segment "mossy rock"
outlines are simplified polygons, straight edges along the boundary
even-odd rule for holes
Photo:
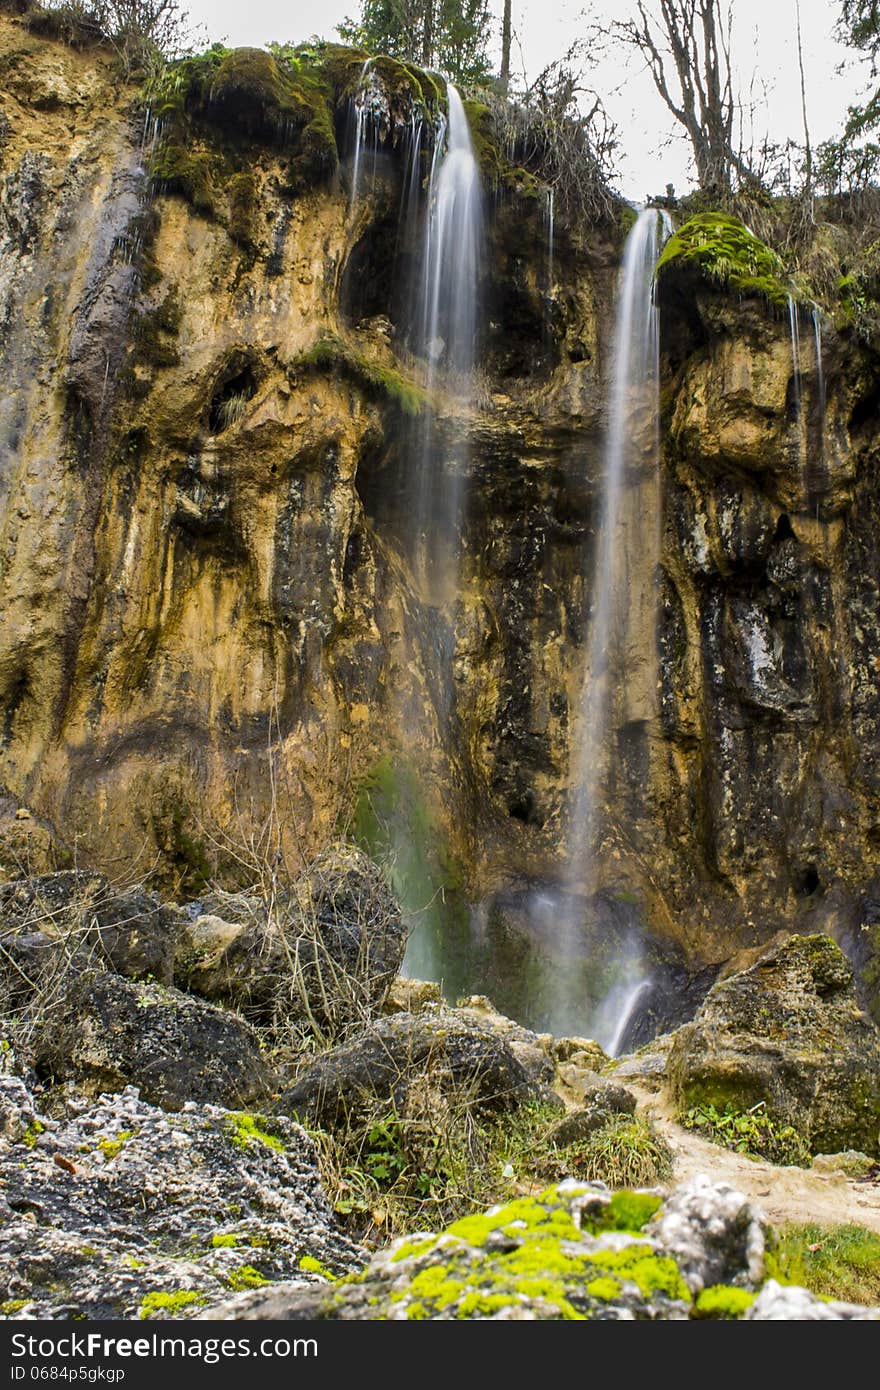
[[[393,407],[404,415],[416,416],[422,413],[428,404],[428,394],[424,389],[395,369],[369,360],[360,354],[340,337],[326,334],[296,360],[295,369],[302,371],[334,373],[345,378],[362,389],[367,396],[379,402]]]
[[[789,296],[799,297],[796,288],[790,281],[781,258],[773,250],[760,240],[737,217],[721,212],[706,212],[694,216],[669,238],[657,263],[658,277],[686,267],[695,270],[710,283],[744,297],[759,297],[779,308],[787,307]]]
[[[880,1149],[880,1032],[857,1005],[852,968],[835,943],[825,935],[795,936],[765,952],[751,967],[713,986],[692,1023],[677,1031],[669,1057],[669,1077],[680,1114],[712,1108],[721,1116],[744,1115],[760,1106],[775,1126],[791,1127],[803,1138],[811,1154],[855,1148],[874,1156]]]

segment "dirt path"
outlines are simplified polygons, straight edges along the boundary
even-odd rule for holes
[[[674,1174],[668,1186],[673,1186],[698,1173],[704,1173],[716,1180],[726,1181],[752,1199],[774,1226],[784,1222],[814,1222],[824,1225],[855,1223],[880,1233],[880,1181],[858,1183],[839,1174],[828,1174],[795,1167],[778,1167],[762,1160],[754,1160],[712,1144],[677,1124],[672,1118],[671,1108],[662,1094],[653,1093],[629,1081],[625,1084],[638,1096],[638,1110],[652,1119],[669,1144],[674,1156]]]

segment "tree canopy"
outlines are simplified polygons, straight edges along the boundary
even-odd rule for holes
[[[361,47],[369,53],[383,53],[430,68],[438,68],[455,80],[467,84],[483,82],[492,69],[486,52],[492,31],[488,0],[362,0],[360,16],[356,19],[347,19],[339,28],[340,35],[345,41]]]

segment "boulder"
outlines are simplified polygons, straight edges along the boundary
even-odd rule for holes
[[[188,925],[176,965],[176,984],[239,1010],[247,1018],[265,1025],[297,1024],[316,1027],[331,1037],[353,1022],[364,1021],[381,1008],[402,963],[407,933],[399,905],[379,868],[356,848],[340,844],[325,851],[295,883],[280,890],[270,913],[263,900],[243,895],[217,895],[201,904],[203,911]]]
[[[0,1137],[0,1316],[25,1319],[126,1319],[188,1317],[245,1289],[254,1289],[273,1280],[296,1280],[300,1287],[359,1269],[366,1257],[339,1229],[320,1183],[314,1144],[300,1127],[285,1120],[190,1103],[171,1118],[130,1090],[74,1104],[63,1121],[37,1120],[21,1138]],[[29,1094],[22,1104],[28,1115],[38,1111],[38,1099]]]
[[[536,1197],[522,1197],[458,1221],[440,1235],[426,1232],[403,1238],[373,1256],[358,1279],[326,1287],[283,1284],[253,1292],[211,1310],[210,1317],[224,1319],[312,1320],[330,1317],[349,1320],[689,1320],[774,1319],[787,1316],[838,1320],[878,1320],[880,1310],[823,1301],[803,1289],[782,1289],[771,1280],[764,1284],[763,1230],[759,1216],[740,1193],[704,1178],[665,1200],[644,1191],[615,1193],[570,1179]]]
[[[693,1021],[676,1032],[667,1065],[673,1094],[681,1112],[705,1104],[744,1111],[763,1103],[772,1120],[795,1127],[814,1153],[855,1149],[876,1155],[880,1141],[880,1033],[857,1004],[851,967],[837,945],[825,935],[804,937],[796,936],[770,948],[750,968],[715,985]]]
[[[616,1115],[634,1115],[636,1107],[636,1097],[622,1086],[596,1081],[584,1093],[581,1106],[571,1112],[551,1127],[548,1137],[555,1146],[562,1147],[586,1138],[592,1133],[601,1128]]]
[[[357,1037],[317,1057],[278,1098],[277,1110],[322,1127],[333,1127],[363,1106],[365,1098],[381,1098],[403,1111],[410,1088],[422,1085],[427,1074],[443,1094],[459,1094],[484,1111],[506,1112],[529,1100],[546,1099],[550,1093],[532,1080],[507,1043],[492,1030],[463,1023],[452,1010],[440,1009],[433,1013],[399,1014],[379,1019]]]
[[[275,1085],[274,1075],[263,1057],[256,1034],[246,1022],[234,1014],[170,988],[147,982],[132,982],[110,973],[86,973],[73,979],[57,1008],[34,1019],[31,1048],[37,1073],[59,1081],[72,1080],[88,1094],[120,1090],[134,1083],[146,1100],[173,1111],[189,1101],[209,1102],[239,1108],[265,1098]]]
[[[21,1002],[23,977],[44,980],[46,972],[56,974],[61,961],[72,968],[98,962],[131,979],[152,978],[166,985],[172,981],[174,958],[182,928],[182,914],[178,908],[166,906],[140,886],[118,889],[99,873],[73,870],[19,879],[0,885],[0,968]]]

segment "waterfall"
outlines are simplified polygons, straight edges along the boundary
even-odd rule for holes
[[[552,187],[547,190],[546,218],[548,232],[547,253],[547,294],[552,296],[554,272],[554,191]]]
[[[823,357],[823,352],[821,318],[821,312],[816,304],[812,309],[817,376],[819,399],[820,422],[823,430],[827,404]]]
[[[554,1032],[588,1031],[611,1047],[619,1044],[647,985],[639,931],[627,929],[614,952],[614,984],[597,999],[592,975],[608,945],[605,928],[595,917],[596,841],[603,824],[602,807],[611,770],[612,714],[617,725],[648,727],[657,713],[656,576],[660,558],[659,395],[659,340],[654,271],[661,248],[672,229],[668,214],[647,208],[640,212],[626,242],[617,293],[608,411],[591,576],[581,707],[573,763],[567,892],[560,896],[556,921],[556,982],[547,1026]]]
[[[418,542],[417,570],[430,595],[436,596],[457,582],[458,533],[468,459],[467,420],[472,399],[478,316],[478,294],[483,241],[480,177],[463,104],[457,88],[448,84],[448,123],[438,131],[428,189],[423,265],[418,295],[417,348],[426,362],[426,384],[433,403],[423,414],[419,445],[415,450],[414,527]],[[438,440],[438,414],[433,395],[440,389],[446,394],[443,441]]]
[[[652,982],[648,976],[630,984],[622,984],[611,990],[595,1012],[592,1029],[596,1039],[610,1057],[617,1057],[624,1042],[629,1025],[637,1012],[640,1001],[651,990]]]
[[[570,838],[573,873],[591,888],[593,847],[608,766],[609,720],[622,676],[631,684],[636,666],[647,661],[649,669],[641,671],[641,685],[648,688],[647,705],[652,704],[655,684],[653,614],[655,605],[654,586],[659,554],[659,500],[623,513],[624,492],[641,481],[656,489],[658,470],[658,413],[659,357],[658,317],[654,294],[654,267],[671,226],[667,214],[648,208],[641,212],[626,242],[617,299],[613,362],[597,536],[592,570],[591,601]],[[640,606],[649,609],[651,633],[633,631],[632,618]],[[633,569],[641,575],[640,591],[635,593]],[[649,525],[645,525],[645,510],[653,510]],[[643,717],[651,717],[654,711],[645,707]]]
[[[801,407],[800,374],[800,341],[798,308],[793,296],[789,295],[788,300],[793,378],[793,395],[796,420],[800,421]]]
[[[349,210],[352,212],[357,204],[363,155],[366,144],[369,112],[367,80],[372,59],[366,59],[362,69],[354,101],[354,115],[355,129],[354,152]]]

